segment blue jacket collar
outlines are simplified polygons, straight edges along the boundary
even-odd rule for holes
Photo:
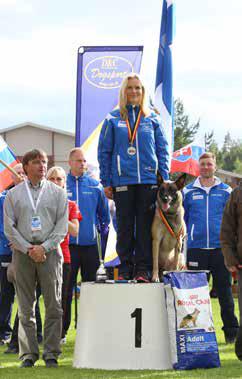
[[[200,180],[199,181],[200,176],[194,181],[193,186],[194,187],[195,187],[203,189],[203,186],[201,185]],[[211,188],[216,186],[220,184],[221,182],[221,180],[217,177],[215,175],[214,179],[215,177],[215,181],[214,183],[211,187]]]
[[[74,181],[78,179],[78,180],[82,181],[83,180],[88,176],[87,172],[85,173],[81,176],[76,176],[72,175],[71,170],[68,175],[71,179],[72,180]]]
[[[134,106],[130,104],[127,104],[126,107],[128,111],[129,114],[133,112],[134,109],[136,115],[137,115],[140,109],[140,106]]]

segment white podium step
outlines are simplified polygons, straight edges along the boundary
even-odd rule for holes
[[[168,327],[167,314],[165,306],[165,297],[163,284],[109,284],[83,283],[81,289],[73,367],[79,368],[114,369],[154,369],[163,370],[172,368],[170,354],[170,344],[168,334]]]

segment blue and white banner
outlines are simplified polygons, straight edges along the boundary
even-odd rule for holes
[[[143,50],[143,46],[100,46],[98,47],[82,47],[78,48],[77,80],[76,113],[76,135],[75,146],[81,146],[84,152],[89,166],[89,170],[95,175],[95,170],[98,171],[97,149],[99,136],[102,124],[107,114],[117,107],[119,90],[123,79],[127,74],[134,72],[139,73],[140,71]],[[105,257],[105,265],[112,266],[119,264],[119,260],[116,251],[116,233],[112,227],[109,233]]]
[[[141,62],[143,50],[143,46],[100,46],[98,47],[79,47],[78,52],[77,78],[76,115],[76,138],[75,145],[83,148],[86,154],[88,162],[94,166],[97,164],[97,144],[101,126],[107,114],[117,106],[119,89],[123,79],[129,72],[140,72]]]
[[[164,130],[169,144],[170,158],[172,154],[174,133],[173,126],[173,91],[172,68],[172,48],[174,29],[174,7],[173,0],[163,0],[163,6],[161,23],[160,36],[156,76],[155,95],[155,107],[159,110]]]

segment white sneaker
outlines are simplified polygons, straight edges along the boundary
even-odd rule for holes
[[[67,340],[66,342],[66,337],[62,337],[64,338],[61,338],[60,342],[61,346],[62,344],[66,344]]]

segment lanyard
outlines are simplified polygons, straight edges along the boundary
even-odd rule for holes
[[[33,209],[34,213],[36,213],[38,205],[39,205],[41,197],[45,188],[46,184],[46,179],[43,184],[37,200],[35,205],[34,202],[33,197],[30,190],[30,189],[28,185],[27,180],[25,180],[25,185],[29,199]]]
[[[132,145],[134,141],[140,122],[142,111],[140,110],[139,112],[135,123],[133,133],[128,119],[127,117],[126,121],[125,119],[128,130],[128,136],[130,144]]]

